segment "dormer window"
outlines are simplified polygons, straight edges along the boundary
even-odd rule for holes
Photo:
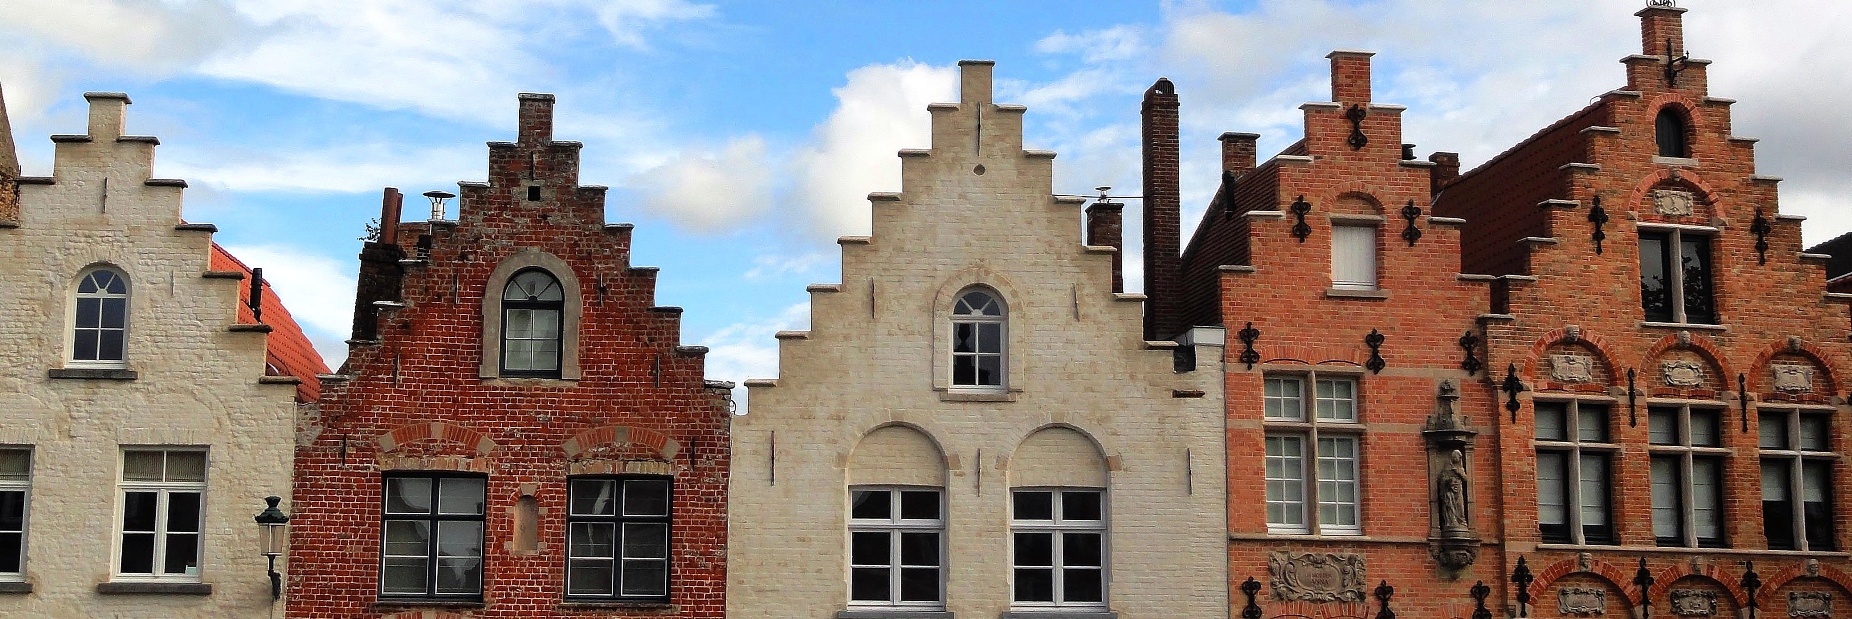
[[[73,326],[70,358],[73,365],[88,367],[123,367],[126,361],[126,337],[129,295],[126,278],[118,270],[105,267],[92,270],[83,276],[77,287],[73,309]]]
[[[994,293],[983,290],[967,290],[959,295],[952,312],[952,387],[957,388],[1000,389],[1004,386],[1006,309]]]
[[[1655,123],[1656,139],[1658,156],[1670,158],[1687,158],[1691,156],[1687,145],[1686,124],[1681,115],[1671,107],[1660,110]]]
[[[505,287],[502,298],[502,375],[551,378],[560,378],[561,356],[561,319],[564,307],[564,295],[559,281],[545,270],[530,269],[519,272]]]

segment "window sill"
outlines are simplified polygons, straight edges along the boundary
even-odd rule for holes
[[[473,609],[486,607],[486,603],[480,599],[402,598],[379,598],[371,605],[376,609],[389,610],[393,611],[411,608],[437,608],[460,609]]]
[[[1333,288],[1326,289],[1325,294],[1326,298],[1349,298],[1372,299],[1388,299],[1391,292],[1379,289]]]
[[[680,614],[680,606],[671,603],[661,602],[628,601],[614,600],[569,600],[559,604],[558,609],[562,611],[619,610],[634,613],[671,615]]]
[[[897,608],[883,608],[881,609],[855,609],[839,611],[834,615],[834,619],[953,619],[953,613],[948,611],[932,610],[916,610]]]
[[[1023,610],[1003,612],[998,619],[1118,619],[1118,614],[1114,611],[1084,611],[1051,609],[1047,610],[1029,611]]]
[[[1015,393],[1004,392],[946,391],[939,393],[940,401],[953,402],[1013,402],[1017,399]]]
[[[1714,324],[1690,323],[1658,322],[1652,321],[1642,321],[1637,325],[1643,328],[1662,328],[1692,330],[1705,330],[1710,331],[1725,332],[1729,331],[1728,325]]]
[[[96,593],[104,595],[181,595],[204,596],[212,594],[212,584],[191,582],[150,582],[116,581],[100,583],[96,586]]]
[[[48,371],[48,377],[54,379],[105,380],[130,381],[138,379],[138,375],[136,371],[124,368],[54,368]]]
[[[32,583],[28,582],[0,581],[0,595],[9,594],[28,594],[32,593],[34,589]]]

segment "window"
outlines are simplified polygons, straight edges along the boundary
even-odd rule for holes
[[[1543,541],[1549,543],[1582,544],[1614,544],[1613,528],[1610,523],[1609,467],[1617,446],[1609,442],[1609,404],[1585,400],[1535,401],[1538,499],[1538,518]]]
[[[1686,158],[1691,156],[1687,148],[1685,123],[1680,114],[1671,107],[1661,109],[1655,121],[1655,134],[1657,146],[1658,156],[1673,158]]]
[[[1332,241],[1332,284],[1333,288],[1373,290],[1377,288],[1376,244],[1378,232],[1376,226],[1334,225]]]
[[[380,590],[382,597],[449,597],[478,598],[481,594],[486,479],[481,477],[444,474],[395,474],[384,478],[383,545]]]
[[[502,300],[502,376],[560,378],[561,356],[561,318],[564,306],[564,295],[558,280],[544,270],[530,269],[516,274],[504,288]]]
[[[855,487],[850,489],[850,605],[855,606],[881,606],[939,608],[943,606],[944,520],[940,490],[912,487]]]
[[[0,580],[17,581],[23,578],[24,570],[27,503],[30,489],[31,450],[24,448],[0,448]]]
[[[1005,315],[1003,304],[991,293],[980,290],[969,290],[960,294],[952,313],[952,385],[956,387],[977,388],[999,388],[1003,387]]]
[[[635,478],[575,478],[571,481],[568,532],[567,595],[573,597],[617,598],[631,600],[667,601],[669,590],[669,563],[671,511],[671,479],[663,477]]]
[[[1724,458],[1729,452],[1721,447],[1720,410],[1681,406],[1648,406],[1651,464],[1652,526],[1659,546],[1722,547],[1724,543],[1722,480]]]
[[[1713,324],[1717,322],[1712,287],[1709,237],[1681,230],[1649,230],[1643,228],[1640,233],[1641,287],[1645,320],[1655,322]]]
[[[1106,605],[1104,574],[1105,528],[1103,492],[1096,489],[1061,488],[1057,489],[1017,489],[1012,492],[1013,602],[1018,607],[1093,608],[1104,609]]]
[[[1357,380],[1352,377],[1298,376],[1270,376],[1264,380],[1263,405],[1266,428],[1264,460],[1268,528],[1272,533],[1347,535],[1361,535],[1359,512],[1358,444],[1361,427],[1357,425]],[[1305,385],[1313,386],[1313,393],[1307,395]]]
[[[207,453],[195,450],[154,450],[133,449],[122,452],[120,543],[116,575],[133,579],[168,579],[197,581],[199,577],[204,492],[206,487]]]
[[[120,272],[109,268],[99,268],[89,272],[79,282],[74,305],[71,359],[74,365],[94,367],[121,367],[126,361],[126,329],[129,295],[127,280]]]
[[[1837,458],[1830,446],[1832,410],[1762,409],[1759,413],[1759,444],[1761,456],[1761,485],[1765,537],[1770,549],[1826,551],[1835,550],[1832,522],[1832,467]]]

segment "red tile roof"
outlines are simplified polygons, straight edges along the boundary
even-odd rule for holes
[[[261,305],[263,321],[274,329],[268,334],[266,376],[294,376],[302,380],[297,389],[298,403],[316,402],[319,397],[320,387],[317,375],[329,373],[329,369],[268,283],[262,289]],[[240,287],[240,300],[237,322],[241,324],[258,324],[249,306],[251,269],[214,242],[212,249],[210,268],[215,271],[238,271],[244,273],[247,279]]]

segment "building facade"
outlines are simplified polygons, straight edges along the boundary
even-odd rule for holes
[[[1022,149],[1022,107],[992,103],[992,62],[961,61],[961,101],[932,105],[932,148],[901,151],[902,185],[897,193],[872,193],[873,236],[843,238],[842,283],[813,285],[811,330],[780,333],[780,377],[750,382],[752,410],[735,423],[728,609],[733,617],[828,618],[1052,617],[1129,619],[1221,616],[1226,606],[1222,472],[1223,434],[1218,349],[1147,341],[1140,332],[1142,295],[1124,294],[1120,287],[1121,206],[1099,203],[1087,211],[1088,240],[1075,239],[1084,198],[1052,195],[1053,152]]]
[[[326,378],[318,412],[298,428],[288,617],[723,617],[725,607],[729,385],[703,381],[704,348],[679,345],[680,308],[653,306],[656,268],[631,266],[630,225],[605,223],[605,187],[578,185],[580,143],[552,140],[552,95],[523,94],[516,142],[490,142],[488,182],[463,182],[455,220],[435,208],[430,221],[399,223],[402,196],[388,188],[378,229],[362,250],[351,353],[340,373]]]
[[[27,617],[264,617],[276,611],[255,515],[265,508],[265,495],[288,495],[296,413],[315,396],[317,374],[327,371],[273,292],[260,284],[251,303],[253,272],[212,242],[214,225],[181,220],[184,180],[151,178],[156,138],[124,134],[127,95],[89,92],[89,123],[85,134],[51,136],[57,147],[51,177],[21,177],[4,113],[0,112],[0,331],[0,615]]]

